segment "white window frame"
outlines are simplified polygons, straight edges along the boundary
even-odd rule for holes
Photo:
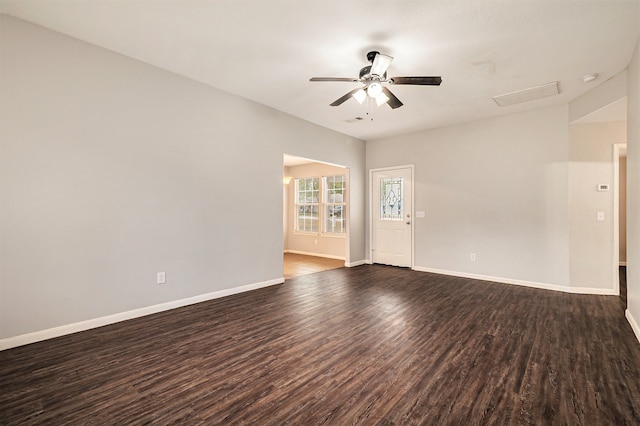
[[[294,230],[296,233],[319,234],[321,230],[320,205],[321,195],[321,183],[320,178],[311,176],[313,177],[303,177],[295,179],[295,198],[294,202],[295,212]],[[311,226],[308,230],[304,225],[304,229],[300,229],[300,207],[311,208],[312,210],[315,206],[317,213],[317,229],[313,230]],[[300,200],[300,185],[301,181],[307,181],[310,180],[317,180],[317,190],[316,202],[310,202],[306,199],[302,203]],[[303,219],[305,223],[308,220]]]
[[[340,175],[322,176],[322,187],[323,191],[321,216],[323,216],[322,225],[323,226],[322,230],[323,234],[335,236],[341,236],[346,234],[346,179],[346,175],[342,174]],[[328,210],[332,207],[341,207],[341,215],[342,231],[338,232],[327,230],[328,220]],[[329,180],[333,178],[335,182],[335,178],[341,178],[342,187],[341,188],[341,193],[342,197],[340,202],[336,202],[336,199],[332,200],[329,199],[331,192],[329,188]]]
[[[347,190],[348,182],[345,174],[321,176],[309,176],[294,178],[294,233],[330,237],[344,238],[347,234],[347,211],[348,207],[347,198]],[[342,206],[342,232],[331,232],[326,229],[326,213],[331,206]],[[318,193],[317,202],[300,201],[300,185],[302,180],[316,179],[318,183]],[[317,230],[307,229],[300,229],[300,207],[305,207],[316,208],[318,213],[317,218]],[[328,179],[337,177],[341,177],[343,185],[342,190],[342,202],[329,202]]]

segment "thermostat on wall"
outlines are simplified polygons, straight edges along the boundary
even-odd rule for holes
[[[609,184],[598,184],[597,189],[599,191],[609,191]]]

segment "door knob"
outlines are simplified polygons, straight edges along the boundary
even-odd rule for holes
[[[406,224],[409,225],[412,223],[409,221],[407,221]]]

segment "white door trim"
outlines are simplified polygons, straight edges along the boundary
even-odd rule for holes
[[[626,143],[613,144],[613,221],[613,240],[612,271],[612,288],[615,295],[620,295],[620,282],[619,273],[620,259],[619,246],[620,242],[619,235],[619,213],[620,193],[619,195],[620,185],[619,177],[620,169],[620,152],[627,147]]]
[[[335,163],[331,163],[315,159],[297,156],[290,154],[284,153],[282,167],[283,173],[285,168],[284,159],[286,156],[295,157],[305,160],[310,164],[314,163],[336,167],[344,169],[346,188],[346,195],[347,199],[344,213],[346,222],[345,224],[344,245],[344,257],[310,252],[305,252],[305,254],[342,260],[345,262],[344,267],[350,267],[357,266],[363,263],[351,263],[351,205],[352,201],[351,196],[351,167]],[[290,232],[294,225],[295,217],[295,204],[292,200],[295,195],[293,190],[295,179],[293,177],[289,183],[283,183],[283,219],[284,223],[283,239],[282,243],[283,253],[290,252],[297,252],[294,250],[284,249],[285,245],[285,238],[284,234]],[[329,238],[343,238],[342,236],[328,237]],[[316,235],[321,235],[321,228]],[[323,178],[319,174],[318,178]],[[319,223],[320,228],[323,223]]]
[[[372,265],[373,261],[372,246],[373,230],[373,187],[373,173],[378,172],[389,171],[399,169],[405,169],[409,168],[411,172],[411,189],[410,193],[411,201],[411,223],[410,227],[411,237],[411,243],[410,248],[411,252],[410,256],[411,262],[410,268],[414,270],[415,263],[414,254],[415,234],[414,236],[415,225],[415,207],[414,203],[415,197],[415,186],[414,177],[415,175],[414,164],[409,164],[405,165],[401,165],[388,167],[369,169],[368,184],[369,189],[368,193],[369,197],[368,208],[369,212],[368,217],[369,221],[368,232],[368,240],[367,263]]]

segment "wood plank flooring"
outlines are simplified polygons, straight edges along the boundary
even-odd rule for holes
[[[343,267],[345,262],[342,260],[326,258],[315,256],[304,255],[293,253],[284,253],[284,275],[285,279],[296,277],[338,268]]]
[[[194,305],[22,347],[0,352],[0,425],[139,424],[376,425],[625,425],[640,424],[640,346],[624,317],[624,307],[620,297],[576,295],[437,275],[378,265],[365,265],[354,268],[342,268],[287,280],[284,284]]]

